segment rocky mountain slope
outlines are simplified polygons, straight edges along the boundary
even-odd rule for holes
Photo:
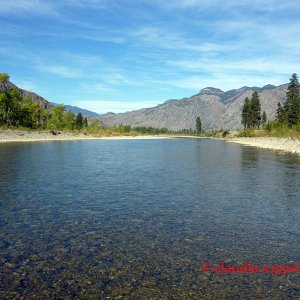
[[[202,89],[199,93],[189,98],[185,98],[178,100],[169,100],[155,107],[142,109],[118,114],[112,114],[102,115],[101,118],[107,126],[122,124],[136,126],[149,126],[159,128],[167,128],[173,130],[189,129],[190,128],[195,129],[195,121],[197,116],[200,116],[202,123],[204,129],[237,129],[241,128],[241,111],[245,97],[251,98],[252,92],[257,91],[261,100],[262,110],[266,112],[268,120],[274,119],[276,114],[277,104],[279,102],[284,103],[286,95],[287,84],[276,87],[272,85],[267,85],[261,88],[255,87],[244,87],[225,92],[219,89],[210,87]]]
[[[35,93],[28,91],[25,90],[18,87],[14,84],[9,81],[4,81],[6,82],[0,82],[0,92],[4,92],[12,89],[16,89],[21,97],[29,96],[33,101],[40,103],[42,109],[49,109],[53,108],[53,105],[45,99]]]
[[[232,130],[241,128],[241,111],[245,97],[250,97],[254,91],[258,91],[262,106],[262,111],[266,111],[268,121],[274,119],[276,114],[277,104],[279,102],[283,103],[285,101],[288,84],[277,86],[267,85],[261,88],[255,87],[244,87],[224,92],[222,90],[210,87],[204,88],[197,94],[191,97],[178,100],[169,100],[155,107],[147,108],[118,114],[110,113],[101,116],[93,112],[73,106],[66,106],[66,110],[70,110],[75,114],[81,113],[87,117],[100,119],[107,126],[119,125],[119,124],[136,126],[142,126],[160,128],[166,128],[173,130],[189,129],[190,128],[195,129],[195,120],[199,115],[204,129],[228,129]],[[24,90],[18,87],[9,81],[0,84],[0,92],[12,89],[16,89],[22,97],[27,96],[40,103],[42,108],[51,109],[57,104],[48,102],[48,101],[35,93]]]
[[[9,81],[4,81],[6,82],[0,82],[0,92],[4,92],[12,89],[16,89],[21,97],[29,96],[32,100],[37,102],[40,103],[42,109],[51,109],[60,104],[50,102],[33,92],[28,91],[20,88],[14,84]],[[80,112],[81,112],[81,114],[90,118],[98,118],[101,116],[100,115],[94,112],[84,109],[75,106],[65,105],[65,111],[70,111],[76,115]]]

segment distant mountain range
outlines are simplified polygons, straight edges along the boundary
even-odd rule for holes
[[[237,129],[241,128],[241,113],[244,99],[247,97],[251,98],[253,92],[258,91],[262,106],[262,111],[265,111],[268,120],[274,119],[276,114],[277,104],[279,102],[283,103],[285,100],[288,83],[280,86],[267,85],[261,88],[257,87],[249,87],[245,86],[238,89],[230,90],[226,92],[212,87],[208,87],[203,89],[197,94],[191,97],[178,100],[169,100],[155,107],[141,109],[124,113],[114,114],[109,113],[101,116],[102,121],[108,126],[120,124],[136,126],[149,126],[159,128],[166,128],[173,130],[189,129],[190,128],[195,129],[196,117],[200,117],[204,129]]]
[[[219,89],[211,87],[204,88],[197,94],[188,98],[178,99],[173,99],[166,101],[162,104],[153,107],[117,114],[110,112],[104,115],[100,115],[94,112],[74,106],[65,105],[65,111],[71,111],[75,114],[81,113],[90,118],[99,118],[107,126],[119,125],[119,124],[136,126],[142,126],[160,128],[166,128],[173,130],[189,129],[190,128],[195,129],[195,121],[198,116],[201,118],[202,124],[204,129],[237,129],[241,128],[241,111],[245,97],[250,97],[254,91],[258,91],[262,106],[262,111],[266,112],[268,121],[274,119],[276,114],[277,104],[279,102],[283,103],[285,101],[288,84],[278,86],[268,85],[261,88],[257,87],[249,87],[245,86],[238,89],[229,90],[225,92]],[[18,90],[22,97],[27,95],[41,104],[44,109],[51,109],[58,104],[50,102],[37,94],[19,88],[9,81],[4,83],[0,83],[0,93],[13,88]]]

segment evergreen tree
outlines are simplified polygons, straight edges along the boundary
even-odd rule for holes
[[[281,104],[282,103],[278,102],[277,107],[276,115],[276,119],[279,123],[284,124],[288,123],[287,122],[287,117],[286,112],[284,108]]]
[[[200,134],[202,131],[202,123],[199,116],[198,118],[197,116],[196,121],[196,130],[197,134]]]
[[[83,126],[86,127],[88,127],[88,121],[87,117],[85,117],[83,122]]]
[[[83,126],[83,122],[84,120],[82,114],[79,112],[76,118],[75,124],[77,128],[81,129]]]
[[[267,118],[266,113],[267,112],[263,111],[262,118],[262,125],[265,125],[267,121]]]
[[[251,102],[250,100],[251,114],[251,127],[257,126],[258,130],[261,124],[261,105],[258,93],[255,91],[252,95]]]
[[[250,101],[248,97],[246,97],[244,101],[244,105],[242,111],[242,119],[241,123],[243,124],[244,128],[245,129],[246,129],[250,128],[251,124],[251,110]]]
[[[286,100],[284,104],[284,108],[286,115],[288,127],[296,124],[300,121],[300,87],[298,78],[296,73],[294,73],[290,79],[290,83],[288,87],[287,96]]]

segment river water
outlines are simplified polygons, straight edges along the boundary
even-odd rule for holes
[[[0,298],[7,299],[274,299],[297,299],[300,295],[300,275],[296,269],[300,254],[300,157],[292,154],[281,155],[274,151],[249,147],[213,140],[112,140],[22,143],[0,144],[0,214],[1,236],[0,251],[1,285]],[[258,271],[240,273],[226,272],[225,266],[241,266],[247,263],[258,267]]]

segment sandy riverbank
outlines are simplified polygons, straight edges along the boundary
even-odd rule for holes
[[[122,139],[126,140],[141,139],[160,139],[173,138],[170,136],[156,136],[152,135],[134,136],[100,136],[88,135],[76,133],[57,132],[54,134],[49,131],[30,131],[8,130],[0,130],[0,143],[23,142],[49,141],[61,141],[84,140],[118,140]]]
[[[300,154],[300,139],[298,138],[287,138],[267,137],[240,137],[242,138],[237,138],[229,139],[226,141],[230,142],[251,146],[270,149]]]

